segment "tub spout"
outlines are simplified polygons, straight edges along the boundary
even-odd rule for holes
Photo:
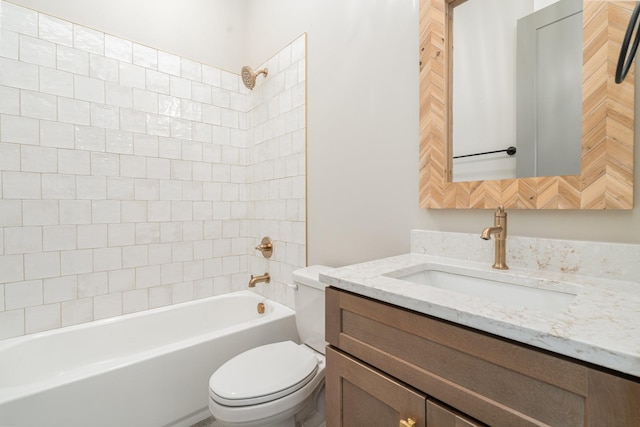
[[[268,272],[267,271],[264,275],[260,275],[256,276],[252,275],[251,276],[248,286],[251,287],[255,287],[256,284],[262,282],[266,283],[270,283],[270,276]]]

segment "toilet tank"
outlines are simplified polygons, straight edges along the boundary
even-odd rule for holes
[[[294,292],[295,294],[295,302],[296,322],[301,341],[320,353],[325,354],[325,348],[326,344],[325,337],[325,287],[328,285],[319,282],[319,274],[330,270],[333,268],[319,265],[315,265],[293,271],[293,281],[297,288]]]

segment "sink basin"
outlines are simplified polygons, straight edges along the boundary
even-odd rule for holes
[[[550,312],[560,312],[564,311],[577,294],[551,289],[528,286],[506,281],[499,281],[462,274],[443,271],[436,269],[427,269],[415,273],[392,276],[397,279],[476,297],[481,297],[513,308],[524,309],[528,308]]]

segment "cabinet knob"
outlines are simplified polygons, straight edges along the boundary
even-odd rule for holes
[[[400,420],[399,427],[413,427],[416,423],[413,419],[409,418],[405,419],[407,420]]]

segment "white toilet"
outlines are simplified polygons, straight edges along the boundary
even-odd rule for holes
[[[214,417],[222,427],[240,426],[245,427],[317,427],[324,426],[325,418],[324,398],[325,352],[324,327],[325,285],[319,282],[319,273],[331,269],[324,266],[310,266],[292,272],[295,291],[296,323],[302,345],[289,341],[265,345],[251,349],[231,359],[214,372],[209,381],[209,408]]]

